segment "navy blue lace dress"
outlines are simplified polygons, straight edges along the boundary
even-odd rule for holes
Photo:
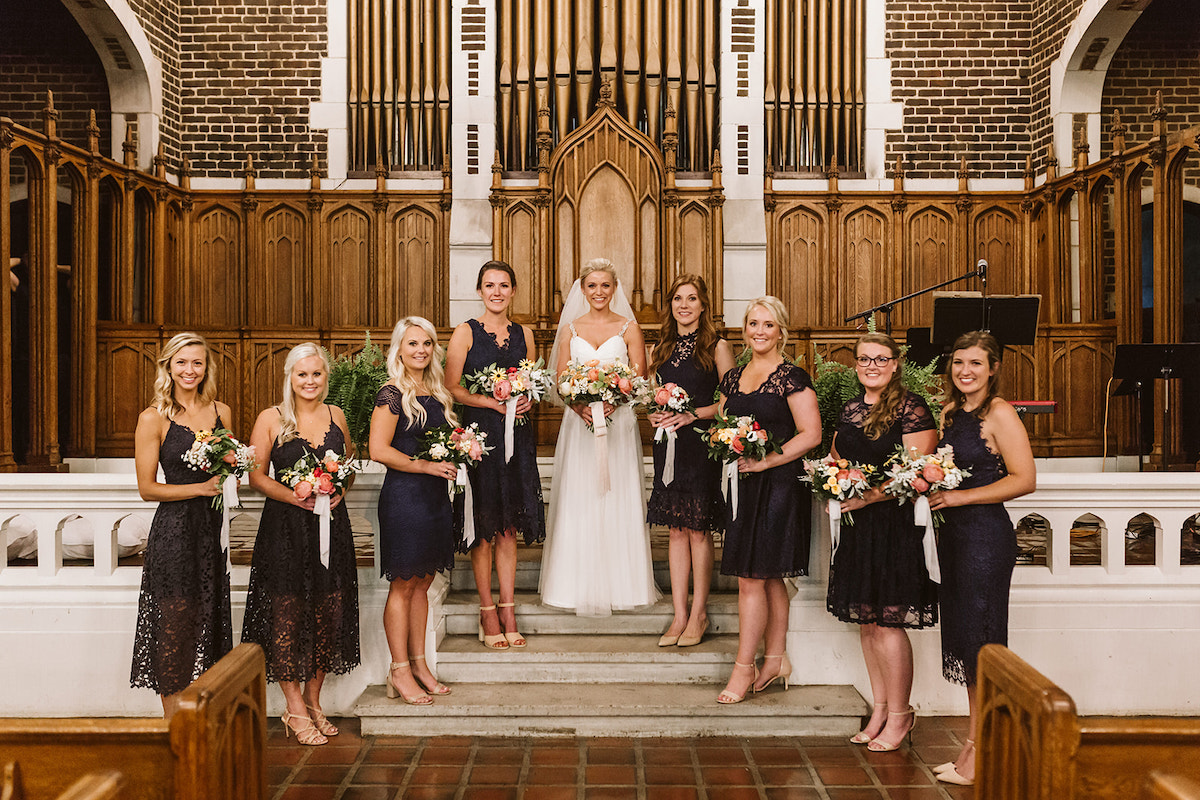
[[[380,573],[388,581],[430,575],[453,567],[456,540],[453,532],[452,509],[448,494],[448,481],[434,475],[396,471],[388,468],[377,505],[380,528]],[[400,389],[388,383],[377,394],[376,406],[386,406],[398,419],[391,445],[402,453],[413,455],[418,451],[421,434],[429,429],[443,425],[447,422],[441,403],[430,395],[416,398],[426,412],[426,424],[409,426],[401,402]]]
[[[667,447],[666,440],[653,445],[654,469],[653,489],[647,505],[647,522],[669,527],[702,531],[721,531],[724,527],[724,502],[720,488],[721,465],[707,457],[707,448],[697,427],[707,427],[710,421],[698,421],[693,425],[682,426],[677,432],[674,477],[670,486],[662,483]],[[661,383],[672,382],[687,390],[696,408],[712,404],[718,381],[716,369],[703,370],[695,357],[697,332],[678,337],[673,355],[657,369]]]
[[[727,503],[726,532],[721,560],[721,574],[760,579],[806,575],[808,570],[811,518],[811,494],[799,481],[802,461],[798,460],[759,472],[749,473],[739,478],[738,515],[731,517],[731,506]],[[787,399],[793,393],[812,390],[811,380],[804,370],[785,361],[753,392],[745,394],[738,388],[743,366],[730,369],[719,384],[725,399],[725,413],[732,415],[751,415],[782,444],[796,434],[796,427]]]
[[[514,451],[510,460],[505,462],[504,432],[505,416],[490,409],[463,406],[462,425],[476,423],[487,436],[487,445],[493,448],[476,467],[469,468],[468,473],[471,482],[475,541],[493,541],[498,534],[507,531],[518,531],[528,545],[545,539],[544,505],[537,465],[534,425],[529,421],[514,428]],[[527,356],[524,329],[517,323],[509,323],[507,339],[503,345],[474,318],[468,322],[472,332],[472,344],[464,360],[463,375],[469,375],[493,364],[503,368],[516,367]],[[462,546],[463,517],[462,503],[455,503],[455,536]]]
[[[943,673],[946,680],[970,686],[975,684],[978,652],[985,643],[1007,645],[1010,584],[1018,549],[1012,522],[1002,502],[984,505],[970,505],[943,509],[944,523],[939,528],[938,554],[942,575],[940,594]],[[1008,474],[1002,458],[988,447],[981,433],[981,421],[975,414],[958,408],[946,420],[940,445],[953,445],[956,465],[972,472],[959,487],[965,489],[991,484]]]
[[[854,525],[842,523],[839,546],[832,560],[827,595],[827,610],[843,622],[907,628],[922,628],[937,622],[937,585],[930,580],[925,564],[922,543],[924,528],[915,527],[912,503],[899,504],[895,499],[888,498],[853,512]],[[871,440],[862,429],[872,408],[861,395],[847,403],[841,415],[835,441],[838,456],[854,462],[875,465],[882,473],[884,464],[902,443],[902,435],[934,430],[935,424],[928,406],[918,395],[907,393],[891,425],[877,439]]]
[[[255,541],[241,641],[258,643],[265,652],[267,680],[305,682],[320,672],[345,674],[360,663],[359,620],[356,560],[348,512],[343,502],[331,511],[329,567],[321,565],[319,547],[319,517],[306,509],[267,497]],[[346,448],[343,432],[331,419],[323,440],[315,447],[299,436],[271,448],[270,460],[276,479],[307,453],[322,455],[328,450],[344,455]]]
[[[226,557],[220,543],[222,513],[212,507],[212,497],[199,497],[159,503],[150,529],[145,554],[131,672],[131,686],[148,688],[163,696],[180,692],[233,647],[229,579],[226,569]],[[181,459],[195,441],[194,431],[172,421],[160,447],[159,459],[166,483],[178,485],[200,483],[210,480],[211,474],[193,469]],[[218,415],[216,428],[224,427]]]

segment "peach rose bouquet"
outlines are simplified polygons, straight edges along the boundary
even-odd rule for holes
[[[449,424],[431,428],[422,435],[420,447],[413,458],[442,462],[450,462],[458,465],[458,472],[450,487],[451,496],[464,490],[467,484],[466,467],[478,463],[493,449],[486,445],[487,434],[480,429],[476,422],[468,426],[453,426]]]
[[[916,501],[936,491],[956,489],[971,472],[955,465],[953,447],[948,444],[929,454],[921,454],[911,448],[898,447],[894,455],[886,462],[885,483],[881,488],[888,495],[897,498],[898,502]],[[931,516],[935,525],[940,525],[944,520],[941,512],[934,510]]]
[[[313,514],[317,515],[319,520],[318,534],[320,559],[324,567],[329,567],[329,537],[332,495],[344,493],[350,486],[355,471],[348,458],[328,449],[320,457],[314,452],[308,452],[291,467],[282,471],[279,480],[291,488],[295,497],[302,501],[314,496]]]
[[[212,430],[201,430],[196,433],[194,444],[180,456],[184,462],[194,470],[222,477],[222,493],[211,500],[213,509],[221,509],[228,499],[228,505],[239,506],[236,490],[237,478],[257,468],[254,448],[237,440],[229,429],[219,428]],[[236,479],[232,482],[225,480],[231,476]]]

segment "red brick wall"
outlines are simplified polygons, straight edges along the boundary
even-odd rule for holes
[[[1015,178],[1022,174],[1025,156],[1031,151],[1029,53],[1033,16],[1030,2],[934,0],[889,0],[887,7],[887,55],[891,60],[893,80],[892,100],[905,103],[903,130],[888,133],[888,163],[902,155],[910,178],[950,178],[957,172],[960,156],[965,156],[974,177]]]
[[[61,138],[79,146],[87,145],[86,129],[89,110],[95,110],[101,133],[101,151],[107,154],[111,135],[109,92],[103,67],[91,44],[74,19],[60,2],[30,2],[26,0],[0,0],[0,115],[12,118],[16,123],[39,130],[43,129],[41,111],[45,105],[47,89],[54,92],[55,106],[61,113],[58,129]]]
[[[1051,85],[1050,80],[1050,65],[1062,56],[1062,46],[1069,30],[1083,4],[1083,0],[1032,0],[1032,33],[1030,51],[1030,108],[1032,113],[1030,137],[1034,168],[1040,173],[1044,173],[1053,138],[1053,129],[1050,104]],[[1062,164],[1059,170],[1069,168],[1069,164]]]
[[[1155,0],[1132,27],[1113,58],[1106,76],[1101,108],[1102,118],[1101,155],[1107,157],[1113,150],[1111,128],[1114,111],[1119,110],[1122,123],[1127,126],[1126,137],[1127,146],[1143,143],[1154,134],[1150,113],[1154,105],[1156,91],[1162,91],[1169,132],[1200,124],[1200,0]]]
[[[258,177],[306,177],[314,153],[324,153],[326,133],[309,129],[309,105],[320,97],[320,60],[327,52],[324,0],[180,0],[181,141],[196,175],[218,178],[237,177],[244,168],[247,154],[253,154]]]
[[[180,160],[180,130],[181,110],[180,103],[181,91],[179,45],[180,15],[179,0],[128,0],[134,10],[150,43],[152,54],[161,62],[162,108],[160,130],[160,141],[164,147],[164,154],[168,159],[168,171],[177,172]]]

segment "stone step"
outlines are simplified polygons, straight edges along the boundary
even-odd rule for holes
[[[870,707],[852,686],[794,686],[788,691],[775,686],[762,693],[749,695],[743,703],[722,706],[714,702],[721,686],[710,684],[659,685],[632,683],[579,684],[575,683],[464,683],[453,686],[453,694],[437,698],[431,706],[411,706],[398,699],[387,699],[383,686],[371,686],[360,696],[355,710],[363,735],[583,736],[840,736],[850,736],[858,730],[861,718]]]
[[[673,617],[673,611],[669,598],[664,598],[652,605],[629,611],[618,611],[607,617],[580,617],[571,612],[542,605],[537,594],[518,591],[515,596],[517,618],[520,631],[525,634],[628,635],[645,635],[657,638],[669,625]],[[443,604],[447,636],[478,634],[478,597],[473,590],[449,592]],[[718,592],[711,595],[708,604],[709,636],[737,632],[737,593]]]
[[[517,551],[522,554],[517,563],[515,584],[517,591],[530,592],[537,592],[541,573],[540,548],[525,550],[523,546]],[[454,567],[450,574],[450,585],[452,590],[475,591],[475,582],[469,555],[457,554]],[[668,592],[670,585],[669,565],[666,559],[666,552],[658,553],[656,548],[653,572],[655,581],[664,592]],[[724,576],[720,574],[720,563],[718,559],[713,568],[710,578],[710,585],[713,591],[737,591],[737,578],[733,576]],[[497,592],[499,588],[496,576],[493,570],[492,581],[492,590]]]
[[[737,640],[735,635],[708,635],[701,644],[686,648],[657,646],[658,635],[530,635],[527,647],[496,650],[484,647],[475,636],[447,636],[438,647],[437,672],[440,679],[448,683],[615,683],[718,684],[728,678],[736,655]]]

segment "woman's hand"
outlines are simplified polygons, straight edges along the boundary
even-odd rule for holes
[[[315,509],[316,499],[316,494],[315,492],[302,499],[298,498],[293,494],[293,504],[300,508],[311,512]]]
[[[449,480],[455,479],[458,471],[457,465],[451,462],[443,461],[426,461],[422,460],[419,462],[423,467],[425,473]]]
[[[928,496],[931,509],[940,509],[960,506],[969,504],[969,499],[964,497],[962,490],[941,490],[932,493]]]
[[[590,404],[586,405],[576,405],[571,407],[587,424],[594,427],[594,422]],[[608,418],[615,410],[615,406],[605,401],[603,404],[605,418]]]
[[[201,483],[193,484],[196,488],[196,497],[214,497],[222,493],[221,476],[213,476],[213,477]],[[237,478],[229,475],[228,480],[237,480]]]
[[[888,496],[878,487],[872,487],[860,497],[854,497],[841,502],[841,508],[843,512],[850,512],[884,500]]]
[[[648,419],[652,426],[656,428],[665,427],[663,423],[673,415],[671,412],[661,411],[656,411],[648,414]]]
[[[745,457],[740,457],[737,462],[739,473],[752,473],[764,471],[768,467],[764,459],[749,459]]]
[[[684,412],[680,413],[664,413],[665,419],[655,427],[662,427],[669,431],[675,431],[684,426],[695,422],[697,418],[696,415],[689,412]]]

